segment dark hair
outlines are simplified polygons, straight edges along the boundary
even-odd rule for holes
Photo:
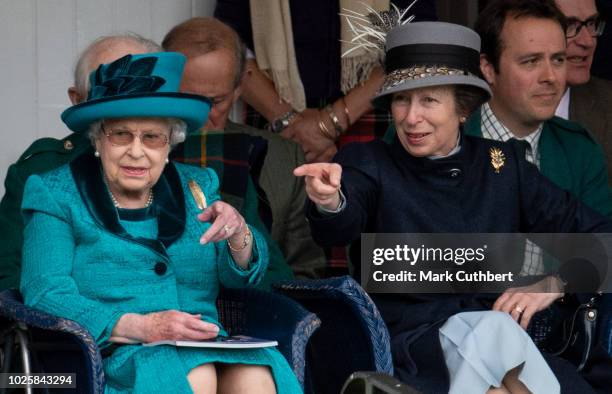
[[[529,17],[541,19],[549,19],[558,23],[565,33],[566,27],[566,18],[556,6],[553,0],[491,0],[479,15],[474,28],[481,38],[481,54],[485,55],[496,71],[499,71],[499,61],[504,45],[501,39],[501,33],[506,20],[510,17],[517,19]]]
[[[456,84],[458,85],[454,85],[454,94],[457,112],[460,116],[468,116],[489,99],[489,94],[482,89],[474,86]]]
[[[181,52],[188,58],[196,57],[202,55],[221,49],[225,49],[229,50],[233,53],[235,60],[234,88],[238,86],[244,73],[246,66],[246,47],[236,32],[230,27],[217,19],[210,17],[195,17],[181,23],[170,30],[163,39],[162,46],[165,50]]]

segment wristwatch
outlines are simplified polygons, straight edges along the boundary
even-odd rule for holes
[[[298,114],[299,113],[292,109],[271,122],[268,126],[269,130],[274,133],[279,133],[283,131],[287,127],[288,127]]]

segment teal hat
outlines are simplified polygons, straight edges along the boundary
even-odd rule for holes
[[[74,132],[86,133],[93,122],[109,118],[158,117],[171,117],[183,120],[187,126],[187,132],[193,132],[201,128],[207,119],[211,104],[210,98],[198,95],[179,93],[180,82],[186,59],[184,55],[174,52],[161,52],[136,55],[127,55],[111,63],[101,65],[90,76],[90,90],[87,100],[65,110],[61,116],[63,122]]]

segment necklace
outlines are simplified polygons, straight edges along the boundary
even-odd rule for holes
[[[150,189],[149,190],[149,194],[146,203],[145,202],[144,208],[148,208],[152,203],[154,198],[154,196],[152,188]],[[121,208],[116,198],[110,189],[111,188],[108,188],[109,194],[113,203],[116,208]]]

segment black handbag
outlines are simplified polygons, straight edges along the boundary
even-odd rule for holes
[[[575,296],[558,306],[552,324],[552,331],[549,337],[541,347],[544,350],[553,355],[561,357],[573,363],[576,367],[577,371],[581,371],[585,366],[590,356],[596,341],[596,336],[598,312],[597,305],[601,294],[596,294],[590,298],[587,302],[580,303]]]

